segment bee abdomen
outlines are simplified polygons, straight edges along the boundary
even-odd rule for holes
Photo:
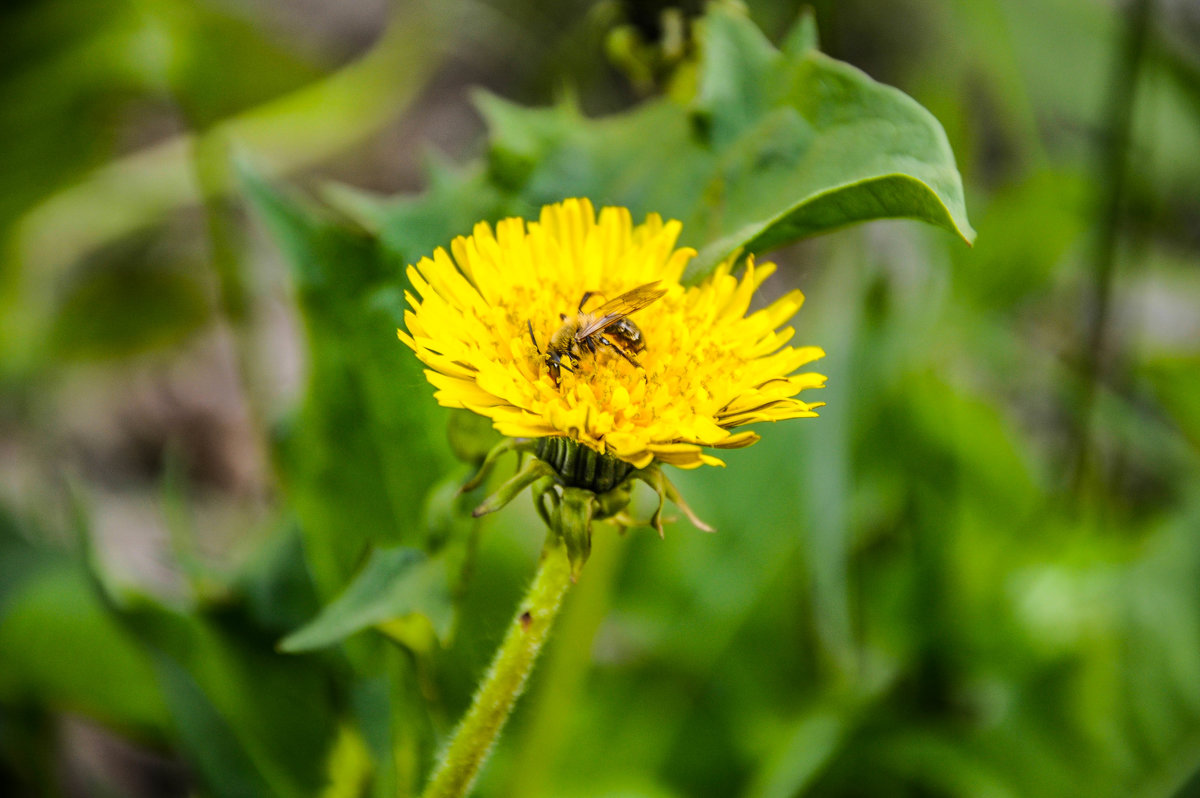
[[[620,485],[634,469],[631,464],[610,455],[599,453],[578,442],[564,436],[538,438],[536,451],[537,457],[553,467],[565,486],[585,488],[596,493],[605,493]]]

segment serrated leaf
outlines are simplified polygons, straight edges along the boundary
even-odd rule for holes
[[[343,593],[308,624],[285,638],[280,644],[281,650],[294,653],[332,645],[361,630],[419,615],[424,616],[439,636],[447,634],[453,619],[452,599],[445,563],[439,558],[430,558],[419,550],[406,547],[376,550],[362,571]]]
[[[499,189],[480,165],[459,170],[433,158],[427,162],[428,191],[418,198],[405,197],[382,199],[339,184],[326,187],[324,198],[332,205],[377,234],[386,250],[402,263],[414,263],[440,246],[447,246],[454,236],[467,233],[478,221],[494,221],[514,212],[524,212],[529,209],[515,207],[511,198]]]
[[[652,211],[684,222],[682,242],[700,250],[687,276],[697,280],[735,249],[761,253],[805,237],[874,218],[912,218],[943,227],[970,241],[975,236],[967,220],[960,177],[943,130],[935,118],[904,93],[878,83],[859,70],[815,51],[816,27],[802,19],[782,51],[775,48],[742,12],[727,4],[714,4],[704,19],[703,51],[697,95],[686,106],[669,97],[647,102],[628,113],[587,120],[569,103],[546,109],[526,109],[482,93],[475,100],[491,132],[486,173],[493,187],[513,197],[506,210],[518,212],[572,196],[588,196],[598,205],[624,205],[638,216]],[[381,234],[395,252],[406,231],[383,224]],[[453,234],[469,232],[466,223]]]
[[[799,16],[785,37],[781,45],[782,52],[792,56],[802,56],[819,47],[819,40],[814,11],[810,5],[802,8]]]
[[[772,85],[762,79],[774,70],[779,54],[764,35],[743,13],[731,8],[714,4],[713,11],[705,16],[702,40],[704,54],[693,112],[705,121],[704,130],[716,150],[724,149],[743,132],[755,124],[765,111],[772,106]]]

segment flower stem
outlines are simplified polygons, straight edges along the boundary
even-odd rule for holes
[[[598,630],[608,612],[616,576],[629,540],[627,536],[619,536],[609,527],[587,561],[588,575],[579,585],[558,623],[555,641],[541,667],[540,684],[535,694],[529,697],[528,716],[507,783],[497,792],[510,798],[528,798],[554,794],[546,788],[550,774],[567,741],[576,698],[581,694],[592,658],[593,643]]]
[[[572,570],[566,547],[560,536],[551,533],[534,580],[521,604],[491,665],[475,694],[470,707],[453,735],[438,764],[422,798],[460,798],[467,794],[499,735],[504,724],[524,686],[572,581]]]

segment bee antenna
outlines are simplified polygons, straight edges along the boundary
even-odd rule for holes
[[[541,350],[537,343],[536,338],[532,329],[531,320],[527,320],[527,326],[531,340],[535,346],[535,350],[541,355]]]

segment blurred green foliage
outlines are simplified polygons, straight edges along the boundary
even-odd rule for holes
[[[714,6],[675,29],[647,5],[403,4],[362,58],[288,37],[276,22],[212,2],[24,2],[0,13],[0,139],[0,270],[0,793],[17,795],[412,796],[493,650],[532,568],[542,536],[533,510],[518,503],[480,524],[467,516],[484,492],[456,494],[490,437],[436,406],[418,363],[393,337],[403,315],[404,266],[483,220],[530,213],[572,194],[684,220],[698,275],[734,248],[771,255],[782,267],[772,284],[806,291],[798,338],[827,350],[822,418],[763,429],[759,445],[727,454],[728,467],[672,475],[716,536],[672,524],[664,541],[642,528],[620,537],[603,527],[546,657],[477,791],[492,796],[1182,796],[1200,793],[1200,284],[1196,274],[1200,173],[1200,22],[1186,5],[1056,2],[817,2],[812,12],[770,3]],[[427,154],[423,192],[394,194],[406,179],[377,175],[391,117],[439,130],[429,96],[472,63],[486,135],[478,159]],[[199,355],[212,339],[234,375],[238,424],[188,420],[212,375]],[[319,205],[270,178],[312,163],[389,195],[324,181]],[[1099,352],[1085,353],[1105,257],[1116,264]],[[135,495],[162,527],[116,535],[112,507]],[[232,436],[250,450],[248,488],[207,452]],[[149,369],[173,406],[159,430],[135,389]],[[109,445],[86,433],[113,383],[120,385]],[[271,384],[290,346],[303,366],[299,396]],[[877,222],[797,244],[798,239],[860,221],[897,215],[934,223]],[[106,766],[98,736],[141,752]],[[137,777],[151,758],[173,775],[158,787]],[[282,342],[266,321],[281,306],[295,323]],[[251,221],[233,200],[232,150]],[[169,578],[128,575],[161,558]]]

